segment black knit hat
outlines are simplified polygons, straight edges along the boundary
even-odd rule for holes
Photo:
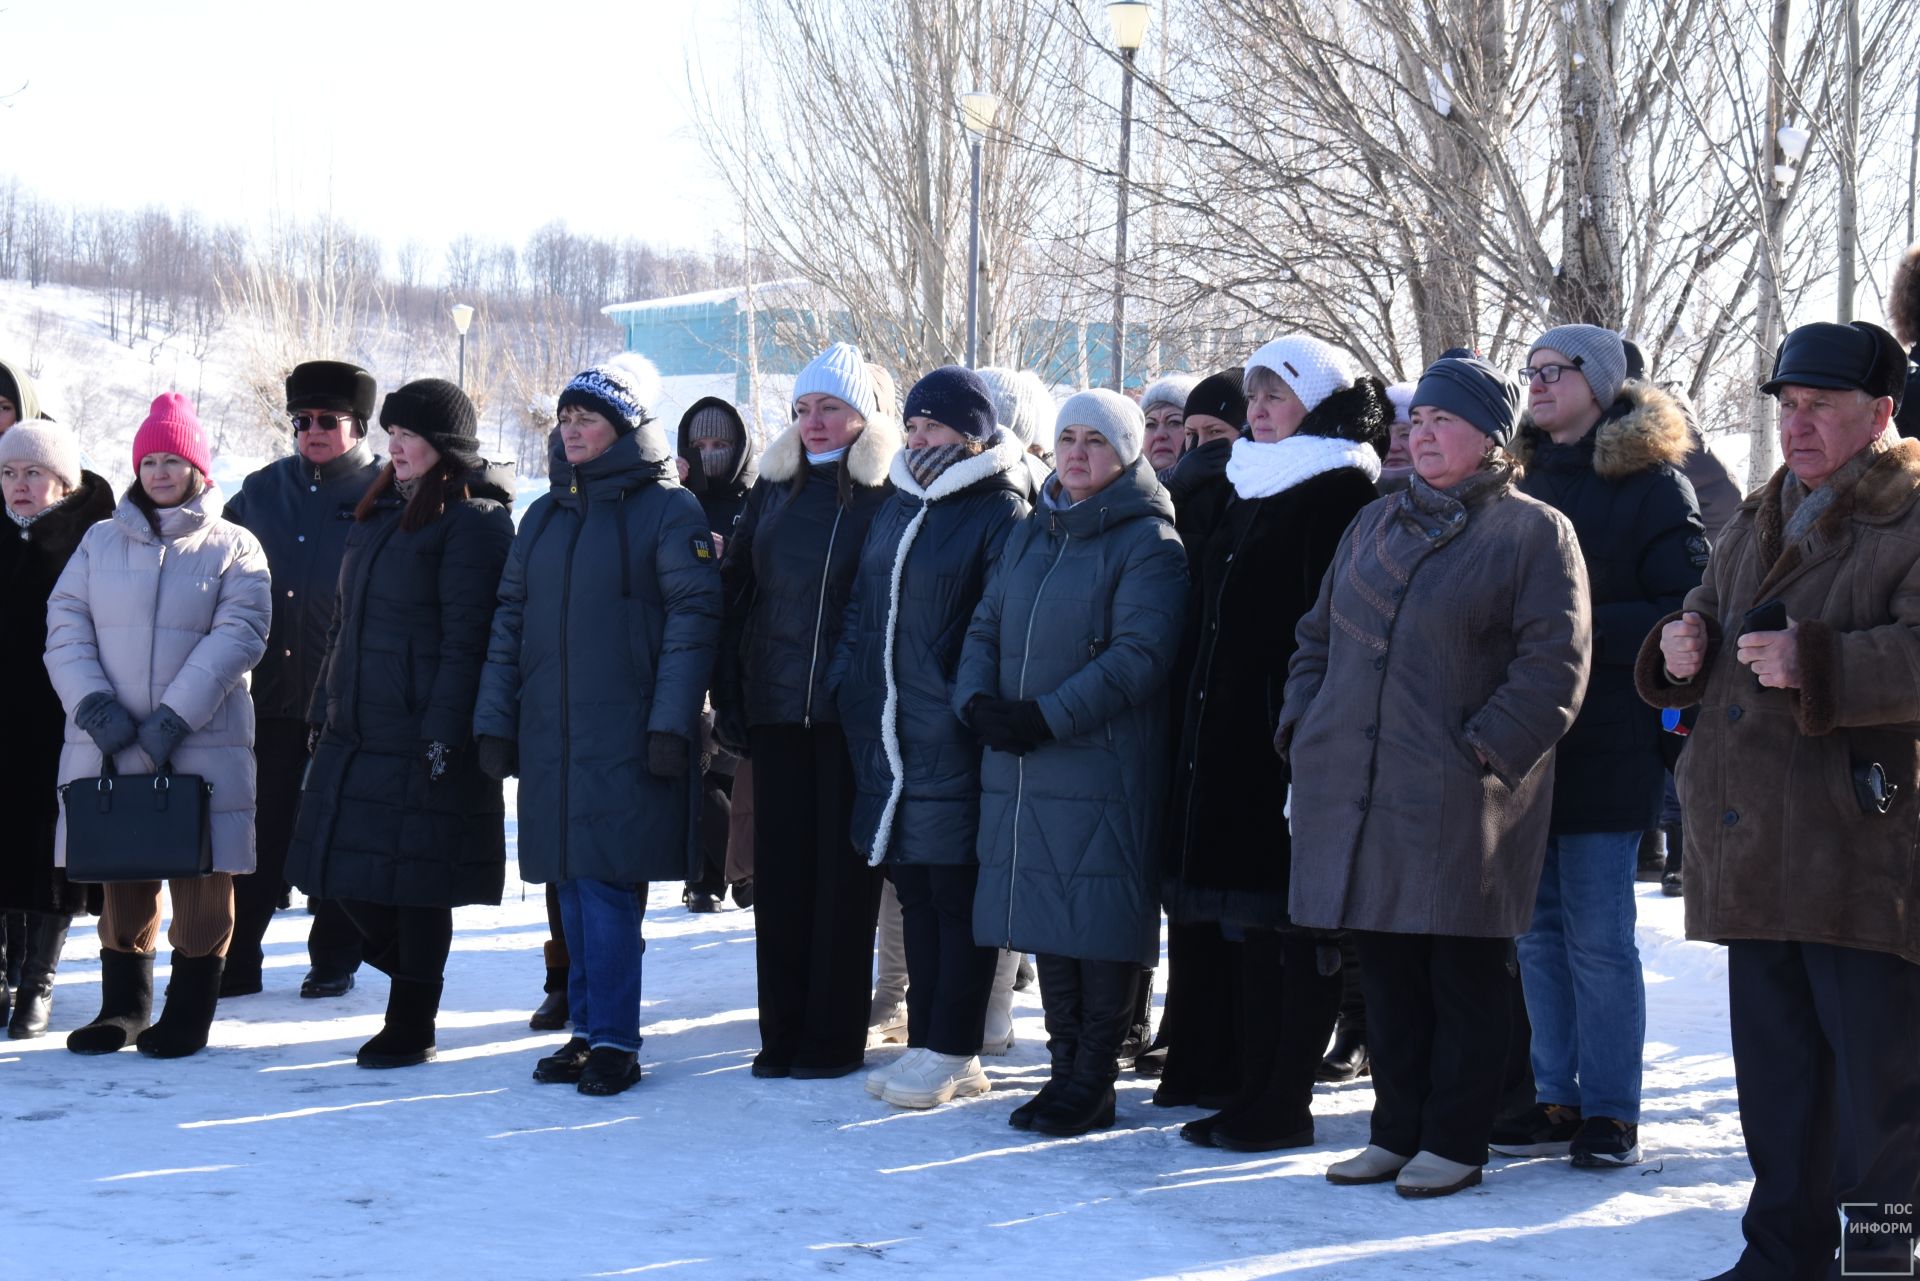
[[[1245,429],[1247,405],[1243,389],[1244,371],[1238,367],[1213,374],[1199,382],[1188,396],[1184,412],[1187,417],[1200,414],[1225,422],[1237,430]]]
[[[324,360],[304,362],[296,366],[285,380],[286,407],[289,414],[304,410],[352,414],[364,424],[372,421],[378,396],[376,381],[367,370],[347,362]]]
[[[401,428],[424,438],[442,455],[453,459],[470,470],[483,464],[477,432],[477,416],[470,400],[458,386],[445,380],[429,378],[411,382],[388,394],[380,409],[379,422],[385,428]]]
[[[991,394],[983,381],[971,370],[961,366],[944,366],[931,371],[916,382],[904,402],[902,419],[924,417],[947,427],[969,439],[987,441],[995,431],[997,413]]]

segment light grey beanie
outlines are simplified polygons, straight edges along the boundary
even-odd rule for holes
[[[54,475],[71,491],[79,489],[82,467],[78,440],[70,429],[45,419],[32,419],[17,424],[0,436],[0,466],[9,463],[38,465]]]
[[[1170,405],[1183,411],[1188,398],[1199,381],[1198,376],[1177,371],[1164,374],[1150,383],[1141,396],[1139,404],[1143,414],[1157,405]]]
[[[998,367],[985,367],[974,371],[986,386],[995,405],[999,424],[1017,436],[1023,445],[1047,444],[1040,436],[1056,412],[1052,396],[1039,376],[1032,371]]]
[[[874,379],[858,347],[846,342],[836,342],[809,362],[795,379],[791,399],[796,405],[802,396],[813,393],[826,393],[854,408],[864,419],[873,419],[880,407]]]
[[[1060,432],[1074,426],[1091,428],[1105,437],[1113,447],[1123,466],[1129,466],[1141,455],[1145,430],[1144,416],[1139,406],[1126,396],[1108,389],[1091,389],[1074,394],[1062,406],[1056,420],[1056,443]]]
[[[1552,328],[1538,338],[1529,348],[1529,361],[1534,353],[1544,348],[1559,351],[1575,364],[1586,379],[1596,400],[1603,410],[1610,407],[1618,397],[1627,374],[1627,357],[1624,343],[1619,333],[1602,327],[1582,324],[1571,324]]]

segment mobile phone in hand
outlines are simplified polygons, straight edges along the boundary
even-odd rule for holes
[[[1750,633],[1784,631],[1790,626],[1785,601],[1774,599],[1758,604],[1743,615],[1740,635],[1744,636]]]

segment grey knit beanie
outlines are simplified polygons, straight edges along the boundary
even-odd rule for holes
[[[71,429],[44,419],[34,419],[19,423],[0,436],[0,464],[37,465],[56,476],[69,492],[79,487],[82,467],[78,441]]]
[[[1542,348],[1562,352],[1583,374],[1602,410],[1610,407],[1617,398],[1627,375],[1627,356],[1622,336],[1614,331],[1593,325],[1573,324],[1552,328],[1538,338],[1529,350],[1529,359]]]
[[[1113,447],[1123,466],[1129,466],[1141,455],[1146,423],[1141,409],[1129,397],[1101,387],[1076,393],[1063,404],[1056,419],[1056,442],[1060,432],[1074,426],[1091,428],[1105,437]]]

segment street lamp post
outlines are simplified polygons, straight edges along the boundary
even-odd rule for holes
[[[1125,326],[1125,284],[1130,176],[1130,140],[1135,57],[1144,40],[1150,8],[1145,0],[1111,0],[1107,7],[1113,41],[1122,56],[1121,127],[1118,166],[1118,182],[1112,337],[1112,382],[1114,390],[1124,392]]]
[[[472,306],[463,303],[454,305],[450,310],[459,340],[458,386],[464,391],[464,366],[465,338],[475,310]]]
[[[982,168],[982,142],[992,127],[1000,104],[995,96],[982,90],[962,94],[961,103],[964,123],[970,138],[971,160],[971,203],[967,303],[966,364],[971,368],[978,364],[978,298],[980,274],[980,219]]]

